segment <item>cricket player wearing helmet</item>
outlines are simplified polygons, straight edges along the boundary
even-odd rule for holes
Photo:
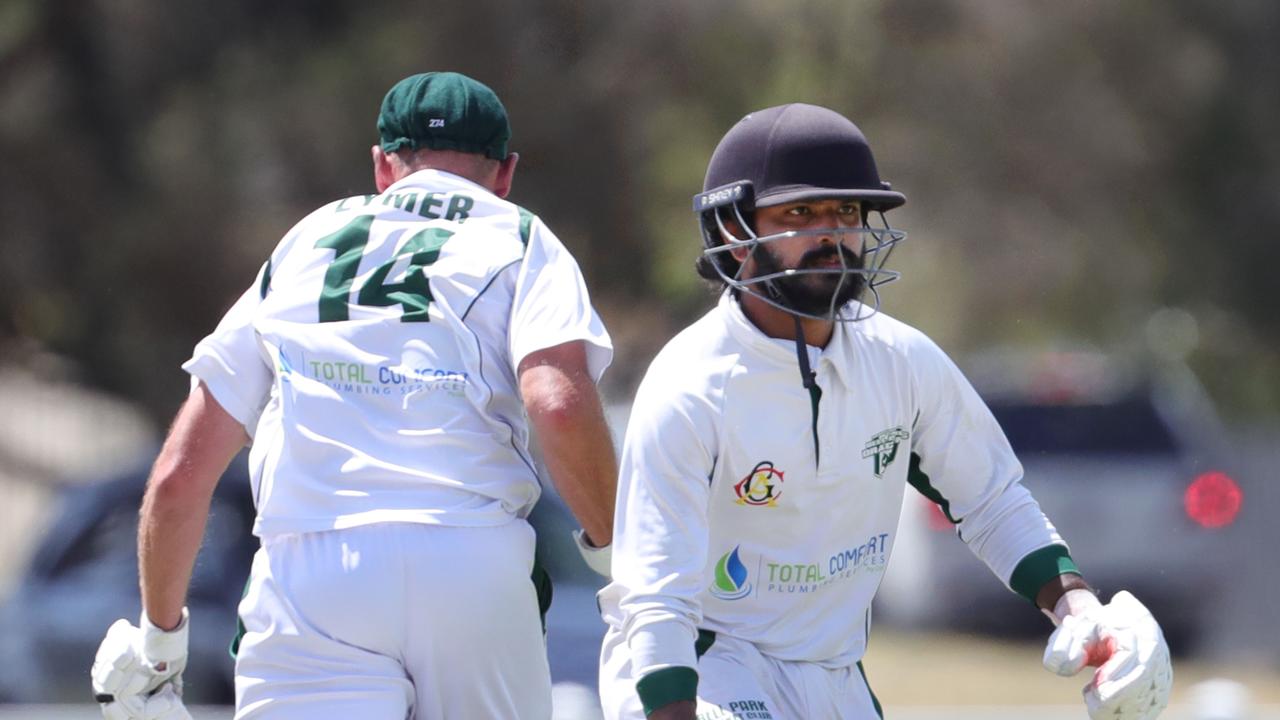
[[[1020,482],[1022,470],[996,420],[949,358],[922,333],[879,312],[880,288],[897,276],[884,263],[905,234],[889,225],[885,214],[906,200],[880,179],[867,139],[851,121],[830,109],[794,103],[749,114],[728,131],[710,159],[703,191],[693,199],[706,246],[697,270],[727,286],[715,308],[669,342],[652,363],[637,393],[623,447],[610,584],[599,595],[607,630],[601,657],[601,693],[607,719],[871,719],[882,715],[861,664],[869,632],[871,603],[893,549],[905,490],[911,487],[939,505],[960,536],[1006,585],[1048,613],[1059,624],[1046,649],[1045,666],[1064,675],[1100,664],[1084,695],[1093,718],[1153,718],[1167,702],[1171,679],[1168,649],[1150,612],[1126,592],[1101,605],[1079,573],[1065,543]]]
[[[93,684],[107,718],[183,718],[179,692],[190,620],[183,604],[215,483],[237,451],[248,442],[260,544],[240,613],[245,630],[235,666],[238,720],[550,718],[550,677],[534,581],[534,532],[525,519],[541,491],[528,446],[531,425],[537,432],[552,480],[584,528],[583,551],[610,541],[616,465],[595,384],[612,358],[611,340],[591,304],[578,265],[540,218],[507,201],[518,156],[508,151],[510,129],[505,108],[490,88],[457,73],[427,73],[403,79],[385,95],[378,121],[381,143],[371,149],[377,193],[339,200],[314,211],[286,234],[255,281],[185,364],[193,386],[152,471],[142,508],[139,545],[143,607],[139,628],[122,619],[110,628],[92,669]]]

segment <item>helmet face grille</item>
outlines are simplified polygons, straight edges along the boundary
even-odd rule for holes
[[[737,292],[750,292],[774,307],[797,316],[836,322],[853,322],[866,319],[878,312],[880,304],[879,288],[898,279],[901,273],[884,268],[892,251],[907,236],[904,231],[890,227],[883,213],[879,213],[880,225],[874,227],[864,221],[863,227],[854,228],[790,231],[758,236],[735,202],[730,215],[727,208],[708,210],[704,217],[703,229],[705,246],[703,257],[722,282]],[[841,246],[857,245],[858,266],[850,264],[842,254],[840,268],[779,268],[751,277],[743,277],[744,264],[731,255],[735,249],[747,249],[749,259],[757,253],[768,253],[770,244],[786,239],[808,235],[833,235],[841,236]],[[821,307],[799,302],[786,286],[815,276],[838,277]],[[737,237],[723,220],[728,213],[742,230],[747,237]],[[852,290],[852,297],[845,298],[845,289]]]

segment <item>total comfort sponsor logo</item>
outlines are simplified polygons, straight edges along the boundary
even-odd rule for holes
[[[734,491],[737,498],[736,503],[742,505],[775,507],[782,490],[782,485],[784,478],[784,472],[776,468],[771,461],[766,460],[758,463],[745,477],[733,486]]]
[[[748,570],[741,560],[739,546],[720,557],[715,566],[713,583],[710,589],[711,595],[726,600],[735,600],[745,597],[751,593],[753,587],[748,578]]]
[[[889,532],[870,537],[866,542],[837,552],[818,562],[785,564],[770,562],[764,564],[766,578],[761,581],[762,592],[787,594],[815,592],[835,582],[852,578],[858,574],[870,572],[882,573],[887,563]]]
[[[882,573],[887,565],[890,533],[882,533],[872,536],[861,544],[843,549],[814,562],[800,563],[780,563],[761,556],[754,561],[756,582],[750,582],[751,571],[741,557],[740,546],[720,557],[715,566],[713,583],[708,591],[715,597],[726,600],[737,600],[753,594],[799,594],[816,592],[829,585],[867,573]]]
[[[386,364],[376,365],[310,358],[296,351],[292,355],[280,350],[277,365],[282,382],[290,382],[295,374],[321,383],[343,394],[400,396],[420,392],[443,392],[455,396],[463,395],[470,380],[467,372],[428,367],[413,367]]]

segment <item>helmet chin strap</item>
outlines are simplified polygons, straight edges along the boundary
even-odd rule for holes
[[[795,338],[797,357],[803,386],[812,393],[816,387],[816,373],[811,369],[801,320],[800,316],[793,314],[795,329]]]
[[[810,364],[801,316],[792,311],[795,333],[795,343],[798,365],[803,387],[809,392],[812,408],[812,432],[815,455],[815,464],[820,458],[820,446],[817,432],[819,403],[822,392],[816,381],[816,374]],[[785,301],[785,292],[772,281],[768,281],[762,284],[773,301],[783,308],[790,307]]]
[[[810,397],[812,413],[812,434],[815,456],[815,466],[820,462],[820,445],[818,435],[818,422],[819,402],[823,392],[816,382],[816,373],[811,369],[800,316],[793,315],[795,326],[795,339],[797,356],[802,383],[808,391]]]
[[[816,390],[820,392],[816,384],[816,373],[811,369],[800,315],[792,312],[795,330],[796,352],[803,386],[812,393]],[[763,282],[766,291],[774,301],[782,307],[792,307],[787,301],[785,292],[773,280]]]

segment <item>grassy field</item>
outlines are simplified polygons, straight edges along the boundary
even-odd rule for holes
[[[873,629],[869,649],[864,663],[868,679],[887,710],[897,707],[954,705],[963,706],[1024,705],[1080,706],[1080,689],[1088,679],[1083,673],[1077,678],[1060,678],[1044,670],[1041,664],[1042,645],[1030,643],[997,641],[973,636],[945,634],[913,634]],[[1174,659],[1175,685],[1173,703],[1183,705],[1192,704],[1192,686],[1209,679],[1228,679],[1246,686],[1254,704],[1280,705],[1280,669],[1247,664],[1225,665]]]

